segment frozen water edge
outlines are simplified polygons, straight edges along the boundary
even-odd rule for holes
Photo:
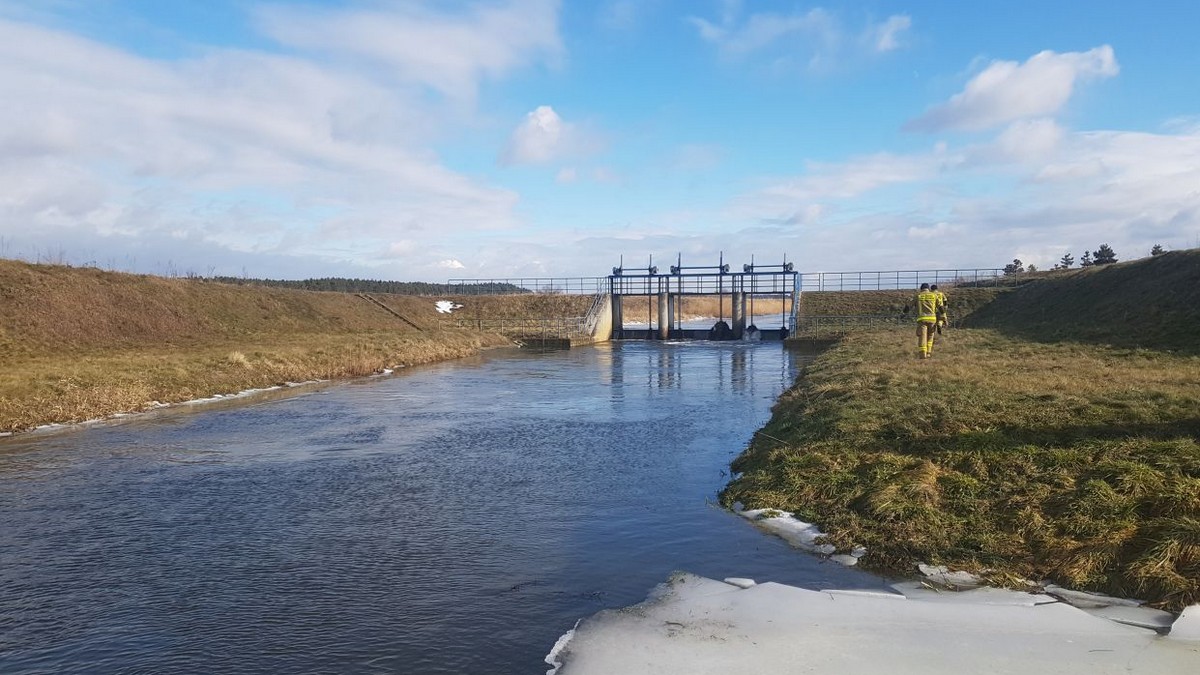
[[[735,510],[738,514],[754,523],[759,527],[782,538],[794,546],[803,550],[827,556],[832,560],[847,566],[854,566],[867,551],[861,546],[855,548],[848,554],[835,554],[835,547],[828,544],[819,544],[815,541],[824,534],[816,525],[796,519],[790,512],[773,509],[751,509],[747,510]]]
[[[40,425],[19,435],[36,435],[92,426],[118,420],[134,418],[165,409],[204,405],[218,402],[235,400],[269,392],[327,383],[330,380],[308,380],[299,382],[289,382],[269,387],[248,389],[228,394],[218,394],[208,397],[173,403],[164,403],[156,400],[147,402],[142,411],[116,413],[104,417],[69,423],[59,423]],[[0,437],[16,436],[14,432],[0,433]],[[392,374],[390,369],[376,374],[381,375]]]
[[[603,611],[582,621],[555,645],[550,673],[560,675],[615,673],[693,674],[741,672],[782,673],[818,672],[957,673],[1151,673],[1200,672],[1200,605],[1187,608],[1168,636],[1098,617],[1047,595],[988,588],[952,593],[930,591],[919,584],[896,585],[903,595],[857,591],[813,591],[771,582],[744,587],[679,572],[641,604],[624,609]]]
[[[582,621],[558,640],[546,661],[554,667],[547,675],[586,675],[592,673],[635,673],[819,672],[830,668],[844,671],[936,674],[986,671],[992,673],[1128,673],[1189,672],[1200,670],[1200,605],[1187,608],[1180,616],[1140,606],[1142,602],[1050,586],[1025,592],[986,587],[978,576],[940,566],[918,565],[926,580],[894,583],[895,593],[845,590],[811,591],[774,583],[756,584],[753,579],[730,578],[720,582],[680,572],[654,590],[644,603],[619,610],[607,610]],[[816,542],[825,533],[784,510],[737,510],[738,514],[800,549],[825,556],[844,565],[854,565],[867,551],[857,546],[848,554],[836,554],[833,546]]]

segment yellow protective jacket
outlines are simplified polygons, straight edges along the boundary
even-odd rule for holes
[[[916,308],[917,322],[936,322],[937,318],[937,310],[939,305],[938,294],[931,291],[921,291],[916,296],[914,302]]]
[[[937,297],[937,305],[936,312],[941,318],[945,318],[947,314],[947,296],[941,290],[933,292]]]

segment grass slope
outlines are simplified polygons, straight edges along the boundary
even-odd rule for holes
[[[365,375],[387,368],[465,356],[508,341],[497,335],[441,328],[433,299],[372,293],[389,311],[352,294],[238,286],[188,279],[174,279],[0,260],[0,401],[0,432],[25,430],[42,424],[72,422],[147,409],[154,401],[168,403],[286,382]],[[514,311],[503,298],[486,301],[504,311]],[[522,298],[523,305],[538,301]]]
[[[989,328],[951,330],[928,361],[915,360],[915,339],[910,330],[854,334],[821,355],[780,401],[768,426],[732,465],[738,475],[722,493],[723,503],[794,510],[801,517],[820,524],[842,551],[860,543],[870,550],[865,562],[880,569],[910,571],[915,561],[947,564],[1001,581],[1051,579],[1075,587],[1145,598],[1172,610],[1200,600],[1200,356],[1182,348],[1178,334],[1189,329],[1195,335],[1200,324],[1173,301],[1149,301],[1155,316],[1180,316],[1189,324],[1147,322],[1139,333],[1139,349],[1097,343],[1104,323],[1078,325],[1076,315],[1146,312],[1147,298],[1161,298],[1163,280],[1188,279],[1196,260],[1196,251],[1022,285],[980,309],[972,322]],[[1010,325],[1044,300],[1071,311],[1040,313],[1035,341],[1025,326]],[[1053,336],[1073,336],[1077,341],[1054,341]]]
[[[800,309],[801,316],[895,316],[903,314],[905,307],[911,306],[916,290],[868,290],[864,291],[807,291],[801,294]],[[948,295],[951,319],[957,322],[991,302],[999,294],[1003,293],[1005,289],[992,287],[978,288],[944,287],[943,291]]]
[[[1200,353],[1200,248],[1173,252],[1131,262],[1085,268],[1041,277],[1021,286],[1018,292],[1002,294],[993,302],[974,314],[967,325],[990,328],[1023,338],[1050,342],[1067,340],[1092,342],[1117,346],[1163,349]]]

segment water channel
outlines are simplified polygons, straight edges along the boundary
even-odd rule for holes
[[[880,588],[879,579],[800,553],[712,504],[730,462],[768,418],[771,405],[796,376],[797,357],[778,344],[630,342],[539,354],[510,350],[369,379],[233,403],[171,410],[114,424],[0,441],[0,673],[544,673],[543,658],[561,634],[600,609],[635,604],[676,569],[713,577],[742,576],[809,587]]]

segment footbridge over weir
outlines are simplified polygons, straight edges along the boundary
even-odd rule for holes
[[[607,277],[548,277],[492,279],[450,279],[445,288],[453,296],[524,294],[592,296],[586,315],[483,318],[478,315],[450,320],[453,325],[504,332],[525,343],[578,344],[616,340],[782,340],[792,337],[820,337],[906,321],[899,308],[920,283],[938,283],[948,288],[962,283],[968,285],[1000,276],[1004,270],[989,268],[848,272],[800,272],[787,260],[777,264],[745,264],[737,271],[722,259],[716,265],[687,267],[680,261],[664,272],[652,264],[637,269],[618,265]],[[875,305],[852,314],[829,312],[817,298],[837,295],[870,296]]]

